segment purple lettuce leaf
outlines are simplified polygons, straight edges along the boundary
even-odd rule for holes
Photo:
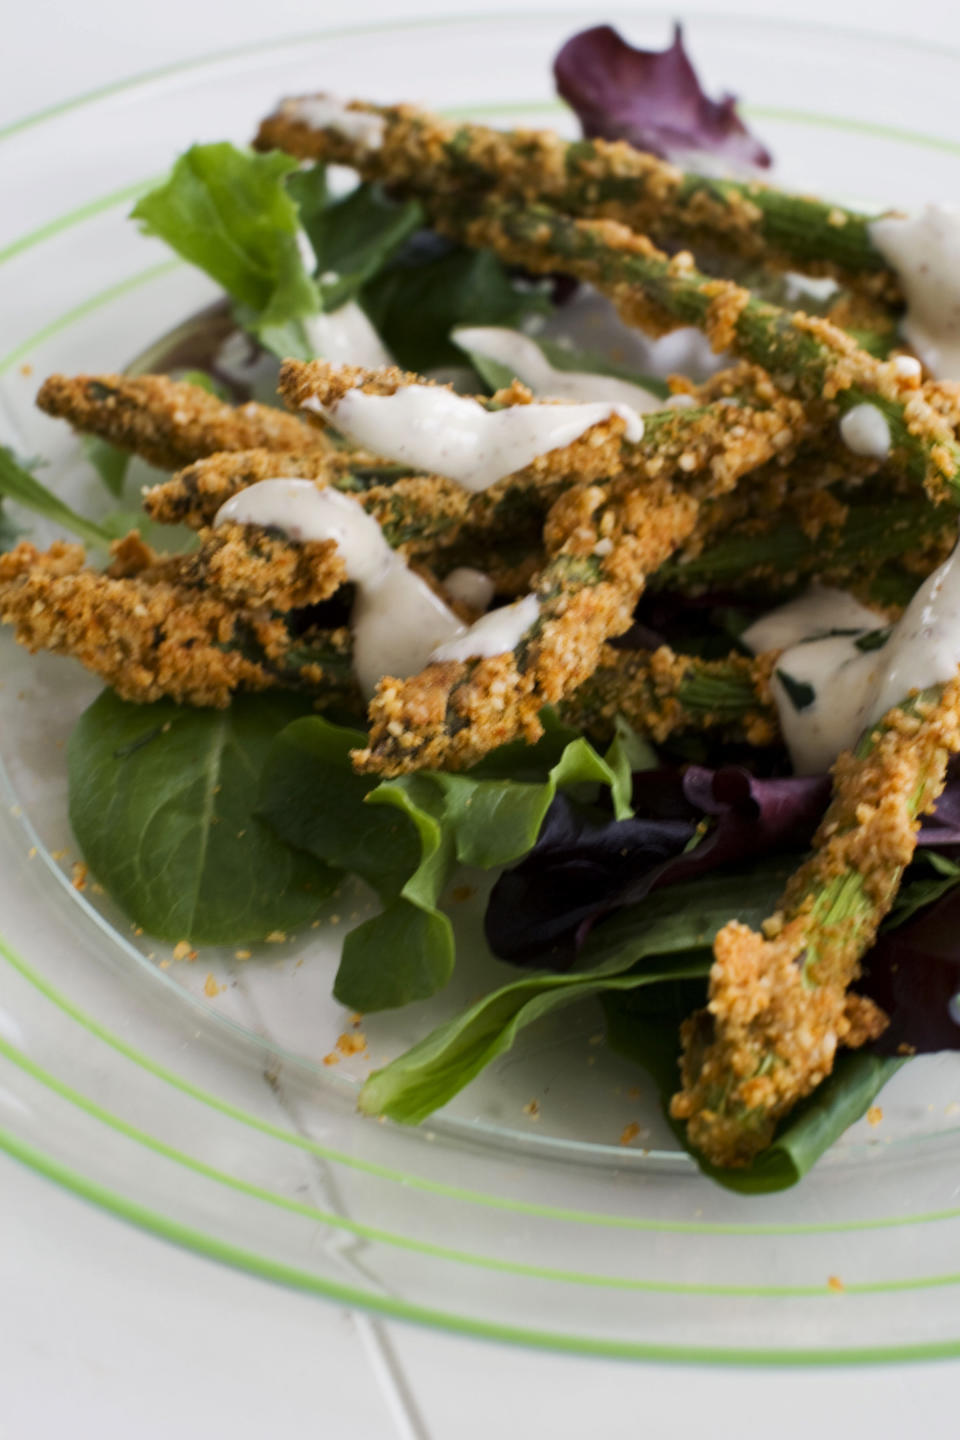
[[[715,771],[693,764],[684,770],[664,769],[636,773],[634,784],[634,818],[623,821],[605,820],[579,813],[564,796],[553,803],[533,851],[516,867],[503,873],[493,888],[484,921],[487,940],[494,954],[517,965],[569,969],[595,921],[616,907],[643,899],[652,889],[689,880],[734,862],[806,846],[830,796],[828,776],[758,779],[738,765]],[[691,847],[699,828],[706,833]]]
[[[924,1053],[960,1048],[960,888],[953,888],[947,895],[898,928],[884,931],[864,960],[864,973],[855,988],[871,997],[890,1018],[890,1024],[873,1047],[879,1054]]]
[[[684,161],[695,154],[715,156],[733,171],[770,166],[771,154],[750,132],[736,113],[736,97],[727,94],[715,102],[707,97],[683,45],[682,26],[677,23],[672,44],[663,51],[635,49],[612,27],[604,24],[578,33],[565,43],[553,61],[557,91],[577,114],[586,138],[623,139],[639,149],[670,160]]]
[[[705,875],[719,868],[780,853],[806,851],[830,798],[830,776],[759,778],[737,764],[717,770],[693,764],[683,769],[663,768],[634,774],[634,817],[620,822],[578,809],[566,796],[556,797],[533,848],[518,866],[503,872],[492,889],[485,917],[485,936],[494,953],[510,963],[531,968],[570,969],[594,923],[615,908],[642,900],[650,891]],[[918,845],[941,848],[960,844],[960,776],[949,782],[933,815],[924,819]],[[892,935],[908,938],[916,921],[911,919]]]

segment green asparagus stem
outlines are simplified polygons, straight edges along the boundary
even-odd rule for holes
[[[651,588],[694,592],[715,588],[770,593],[813,577],[849,588],[851,581],[868,586],[888,561],[908,558],[918,580],[943,561],[956,540],[957,516],[950,506],[933,506],[922,496],[896,498],[872,489],[865,494],[842,497],[840,522],[805,528],[800,518],[786,511],[768,517],[753,514],[723,532],[718,538],[709,537],[700,553],[669,560],[651,580]]]
[[[838,1046],[855,1047],[882,1032],[887,1020],[870,1001],[847,992],[859,973],[859,961],[893,903],[903,871],[913,856],[918,816],[931,807],[944,785],[948,758],[960,748],[960,678],[911,698],[882,718],[834,767],[834,798],[815,838],[813,855],[792,878],[777,911],[758,933],[734,921],[716,936],[708,1008],[684,1024],[683,1088],[672,1100],[671,1114],[687,1123],[690,1143],[716,1165],[743,1165],[769,1144],[779,1120],[830,1073]]]
[[[865,282],[895,300],[899,289],[895,276],[870,239],[870,216],[806,196],[789,194],[755,181],[742,182],[687,173],[622,141],[585,140],[566,142],[550,131],[501,131],[474,124],[451,123],[409,106],[382,107],[355,101],[350,109],[379,116],[383,123],[382,142],[374,146],[334,128],[315,127],[298,118],[297,101],[287,101],[262,122],[254,144],[260,150],[279,148],[300,157],[348,164],[369,180],[380,180],[418,198],[449,197],[468,202],[493,189],[525,202],[545,202],[575,217],[614,219],[667,245],[701,246],[766,264]]]

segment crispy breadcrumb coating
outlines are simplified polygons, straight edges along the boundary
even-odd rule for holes
[[[112,375],[68,377],[54,373],[42,385],[35,402],[46,414],[67,420],[77,430],[100,437],[162,469],[174,470],[218,451],[262,449],[301,453],[324,446],[324,438],[294,416],[252,401],[234,408],[197,385],[160,375],[126,376]]]
[[[240,609],[211,594],[160,576],[177,574],[175,565],[163,562],[152,572],[148,552],[133,563],[121,553],[121,575],[115,577],[84,568],[84,547],[57,541],[45,555],[24,541],[0,559],[0,621],[14,626],[17,640],[32,652],[41,649],[71,656],[111,685],[122,698],[145,704],[164,697],[196,706],[224,708],[236,690],[262,690],[276,685],[287,655],[295,645],[282,622],[265,610]],[[330,654],[349,652],[349,633],[330,639]],[[345,692],[352,692],[352,683],[336,665],[330,678]],[[308,678],[319,688],[323,667],[318,665]]]
[[[292,97],[262,121],[253,145],[262,151],[277,148],[303,159],[322,160],[356,167],[365,180],[380,180],[404,193],[467,204],[493,189],[524,203],[546,202],[573,216],[618,221],[674,250],[679,245],[706,246],[711,252],[778,268],[832,276],[892,303],[899,299],[898,279],[871,243],[867,217],[809,197],[784,194],[755,180],[740,182],[687,173],[670,162],[640,151],[622,140],[585,139],[571,142],[550,131],[522,129],[504,131],[472,123],[446,120],[410,105],[379,106],[361,101],[350,102],[348,110],[380,117],[384,123],[381,143],[369,145],[332,124],[327,128],[312,124]]]

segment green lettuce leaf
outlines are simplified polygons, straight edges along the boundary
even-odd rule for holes
[[[106,529],[77,513],[38,480],[14,455],[8,447],[0,446],[0,497],[6,497],[70,531],[92,547],[107,548],[112,537]]]
[[[459,246],[437,248],[416,241],[364,286],[360,299],[370,319],[400,366],[419,371],[463,363],[463,354],[450,339],[450,333],[457,325],[488,325],[517,326],[531,313],[546,313],[551,306],[540,292],[519,289],[502,263],[488,251],[471,251]]]
[[[422,206],[415,200],[400,202],[389,199],[379,184],[362,184],[343,198],[313,211],[306,229],[317,259],[317,273],[324,310],[332,311],[356,297],[365,283],[381,271],[409,237],[424,224]],[[328,274],[337,278],[328,281],[323,278]]]
[[[191,147],[176,163],[167,181],[138,200],[132,214],[146,233],[161,237],[179,254],[209,274],[235,300],[239,322],[277,354],[311,359],[312,350],[301,322],[319,312],[319,291],[304,265],[298,242],[299,211],[287,188],[286,180],[298,167],[296,160],[278,151],[255,155],[224,142]]]
[[[712,960],[711,944],[715,934],[731,917],[731,909],[748,924],[760,924],[777,896],[790,868],[782,861],[736,875],[717,875],[656,892],[595,928],[584,947],[577,972],[528,974],[481,999],[461,1015],[441,1025],[405,1053],[369,1077],[360,1095],[360,1108],[370,1114],[384,1114],[402,1123],[418,1123],[453,1097],[488,1064],[511,1047],[519,1031],[554,1010],[591,996],[706,977]]]
[[[190,709],[165,701],[143,706],[122,701],[108,689],[87,709],[72,733],[68,749],[70,819],[78,844],[92,871],[120,907],[144,929],[162,939],[224,945],[258,940],[308,922],[342,876],[310,855],[285,844],[253,811],[261,769],[274,737],[309,706],[309,702],[281,693],[237,697],[227,711]]]
[[[514,862],[531,848],[558,787],[593,796],[601,786],[609,789],[618,819],[629,813],[630,776],[626,756],[617,753],[610,764],[583,739],[551,723],[537,747],[504,747],[467,775],[421,773],[385,782],[353,772],[349,752],[366,744],[366,736],[312,716],[292,723],[276,740],[263,771],[259,811],[285,842],[360,876],[374,887],[385,908],[347,935],[333,991],[338,999],[363,1013],[398,1006],[432,995],[448,981],[455,959],[452,925],[438,903],[457,863],[489,868]]]

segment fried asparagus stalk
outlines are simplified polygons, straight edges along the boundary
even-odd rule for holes
[[[798,490],[762,509],[766,488],[751,496],[749,480],[730,499],[747,503],[726,507],[723,499],[707,507],[686,551],[668,561],[651,581],[652,588],[697,594],[712,590],[769,596],[811,579],[869,595],[874,581],[894,561],[908,587],[912,576],[918,582],[945,560],[956,543],[956,512],[949,506],[932,506],[924,496],[890,496],[883,485],[860,491]],[[782,472],[788,485],[793,478],[792,469]]]
[[[770,746],[780,735],[776,708],[769,688],[778,652],[771,652],[753,658],[734,653],[714,662],[676,653],[665,645],[653,651],[619,650],[606,646],[597,669],[561,707],[562,718],[601,739],[612,737],[616,716],[624,717],[638,732],[661,744],[675,733],[717,729],[728,739],[741,740],[755,746]]]
[[[311,123],[311,97],[287,99],[261,123],[254,144],[260,151],[278,148],[300,158],[348,164],[369,180],[380,180],[419,198],[436,196],[462,203],[494,189],[524,202],[544,202],[576,217],[613,219],[666,245],[704,246],[715,252],[777,268],[800,270],[866,286],[893,301],[900,295],[897,279],[870,239],[870,216],[806,196],[788,194],[754,180],[743,182],[688,173],[623,141],[585,140],[567,142],[551,131],[521,130],[506,132],[479,125],[447,121],[409,105],[382,107],[355,100],[348,111],[374,119],[366,128]]]
[[[183,524],[196,531],[211,525],[223,504],[242,490],[265,479],[284,477],[314,480],[363,497],[369,492],[382,490],[410,476],[409,467],[376,460],[356,451],[342,451],[321,448],[288,452],[260,448],[248,450],[213,452],[180,470],[169,479],[143,491],[144,510],[154,521],[164,524]]]
[[[126,376],[111,375],[68,377],[54,373],[42,385],[35,402],[46,414],[67,420],[76,430],[99,437],[161,469],[175,470],[216,452],[254,449],[303,453],[324,448],[327,443],[318,431],[285,412],[252,401],[234,408],[197,385],[160,375]]]
[[[671,1101],[672,1117],[686,1122],[690,1142],[717,1166],[743,1166],[769,1144],[780,1120],[830,1074],[838,1046],[857,1047],[882,1032],[887,1020],[871,1001],[848,991],[860,972],[860,960],[894,901],[902,873],[913,856],[920,815],[929,810],[944,787],[948,758],[960,748],[960,678],[921,694],[889,712],[852,752],[843,753],[833,768],[834,797],[816,836],[812,856],[791,879],[777,911],[758,934],[739,922],[730,922],[715,938],[708,1007],[683,1025],[682,1088]]]
[[[0,561],[0,619],[15,626],[18,640],[27,647],[71,656],[112,684],[124,698],[145,703],[164,697],[197,706],[223,706],[238,689],[294,688],[310,694],[320,703],[361,704],[352,676],[352,643],[349,629],[308,629],[303,635],[290,628],[290,619],[242,604],[233,605],[191,586],[190,557],[157,557],[134,536],[115,544],[109,572],[85,569],[83,547],[57,542],[44,554],[25,542]],[[595,674],[563,709],[564,719],[604,741],[612,736],[618,714],[658,742],[679,731],[719,728],[729,737],[767,745],[777,738],[776,712],[768,689],[774,654],[751,660],[735,654],[714,662],[676,654],[666,647],[653,651],[619,651],[606,646]]]
[[[32,652],[42,649],[71,656],[112,686],[122,698],[144,703],[167,697],[190,705],[224,708],[235,691],[294,685],[328,695],[354,696],[349,630],[327,633],[319,644],[293,637],[282,620],[266,611],[233,606],[216,596],[179,583],[176,560],[142,564],[130,558],[128,542],[120,542],[116,575],[84,569],[84,547],[57,541],[44,555],[25,541],[0,558],[0,621],[14,626],[17,640]]]
[[[656,334],[689,324],[703,329],[716,352],[728,351],[766,369],[774,383],[805,404],[812,421],[828,427],[863,403],[880,410],[889,432],[889,453],[883,457],[890,472],[925,486],[933,502],[960,503],[960,445],[949,421],[928,398],[915,375],[904,375],[894,362],[880,362],[859,347],[851,336],[824,319],[786,310],[753,297],[749,291],[727,280],[712,279],[697,271],[688,253],[667,257],[648,240],[615,222],[575,220],[542,206],[523,207],[492,198],[471,219],[469,210],[438,207],[433,218],[442,230],[536,272],[565,272],[595,285],[613,300],[626,322]]]

